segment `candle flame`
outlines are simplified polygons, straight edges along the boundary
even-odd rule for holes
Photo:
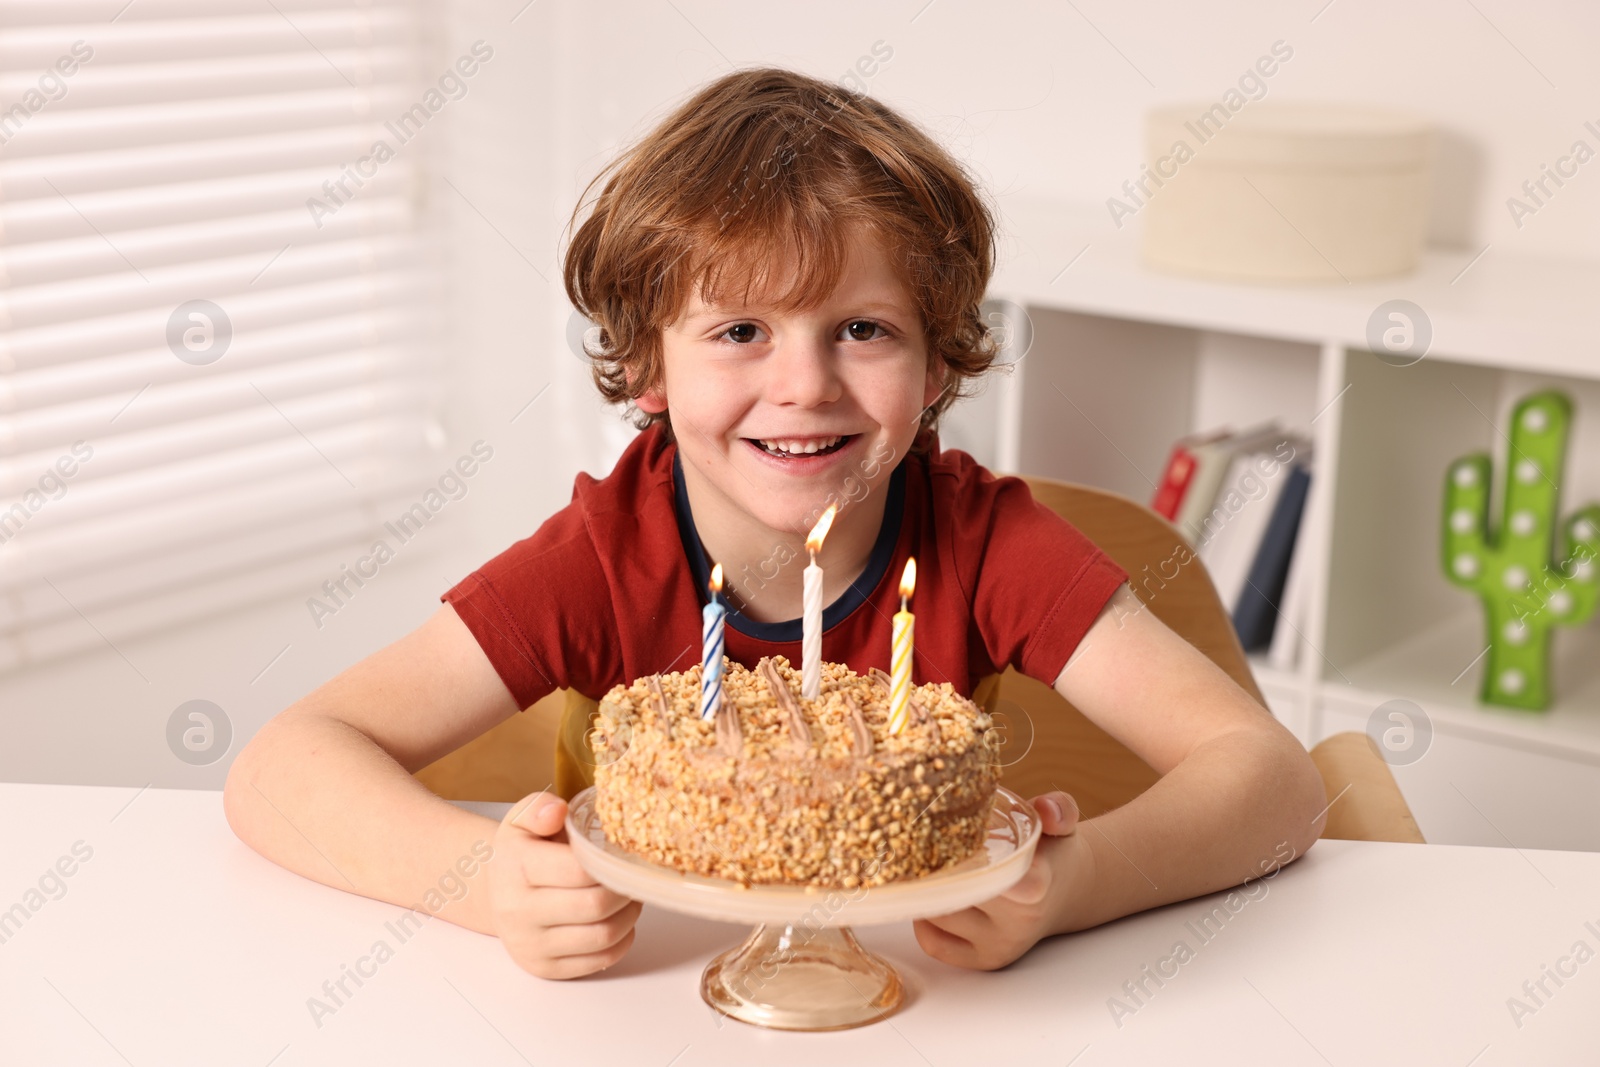
[[[806,546],[809,553],[814,554],[821,550],[824,540],[830,529],[838,508],[838,504],[831,504],[822,515],[806,539]]]
[[[899,589],[902,599],[908,599],[913,595],[916,579],[916,563],[914,557],[909,557],[905,566]]]
[[[723,569],[720,562],[714,565],[711,575],[710,585],[713,595],[720,593],[723,585]]]

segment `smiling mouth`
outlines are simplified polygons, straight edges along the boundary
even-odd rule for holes
[[[755,446],[770,455],[781,458],[791,458],[815,455],[826,455],[838,451],[848,445],[858,435],[831,435],[822,437],[802,438],[745,439]]]

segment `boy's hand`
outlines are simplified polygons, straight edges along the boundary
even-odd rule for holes
[[[1057,932],[1072,886],[1080,883],[1088,851],[1073,835],[1080,817],[1076,803],[1067,793],[1057,791],[1034,798],[1031,802],[1043,819],[1043,834],[1027,873],[1009,890],[993,899],[955,913],[914,922],[914,932],[920,946],[931,957],[956,966],[984,970],[998,969],[1016,960],[1041,939]]]
[[[553,979],[575,978],[605,969],[620,960],[631,945],[642,904],[600,887],[576,861],[563,829],[568,806],[558,795],[542,792],[531,795],[512,807],[496,832],[489,887],[494,927],[509,954],[522,968],[535,975]]]

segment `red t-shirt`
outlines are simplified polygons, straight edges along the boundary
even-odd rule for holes
[[[993,475],[962,451],[940,451],[935,437],[930,453],[908,455],[887,480],[884,522],[862,577],[824,610],[824,660],[847,663],[857,673],[890,666],[892,616],[899,608],[898,583],[907,556],[916,556],[914,684],[949,682],[964,697],[985,677],[1010,666],[1051,685],[1126,573],[1076,528],[1034,499],[1022,479]],[[571,502],[532,534],[493,558],[443,595],[463,619],[519,705],[526,708],[556,688],[574,689],[597,700],[615,685],[692,666],[701,655],[701,609],[707,601],[709,571],[684,490],[675,445],[655,426],[632,441],[610,475],[601,480],[579,473]],[[729,659],[753,668],[762,656],[783,655],[796,665],[801,659],[801,619],[765,624],[729,611],[724,646]],[[731,576],[736,587],[749,591],[761,578],[756,573]]]

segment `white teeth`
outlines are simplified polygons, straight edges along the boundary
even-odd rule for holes
[[[784,439],[759,439],[762,446],[769,451],[793,454],[810,454],[832,447],[842,440],[841,436],[836,435],[825,439],[814,439],[807,441]]]

